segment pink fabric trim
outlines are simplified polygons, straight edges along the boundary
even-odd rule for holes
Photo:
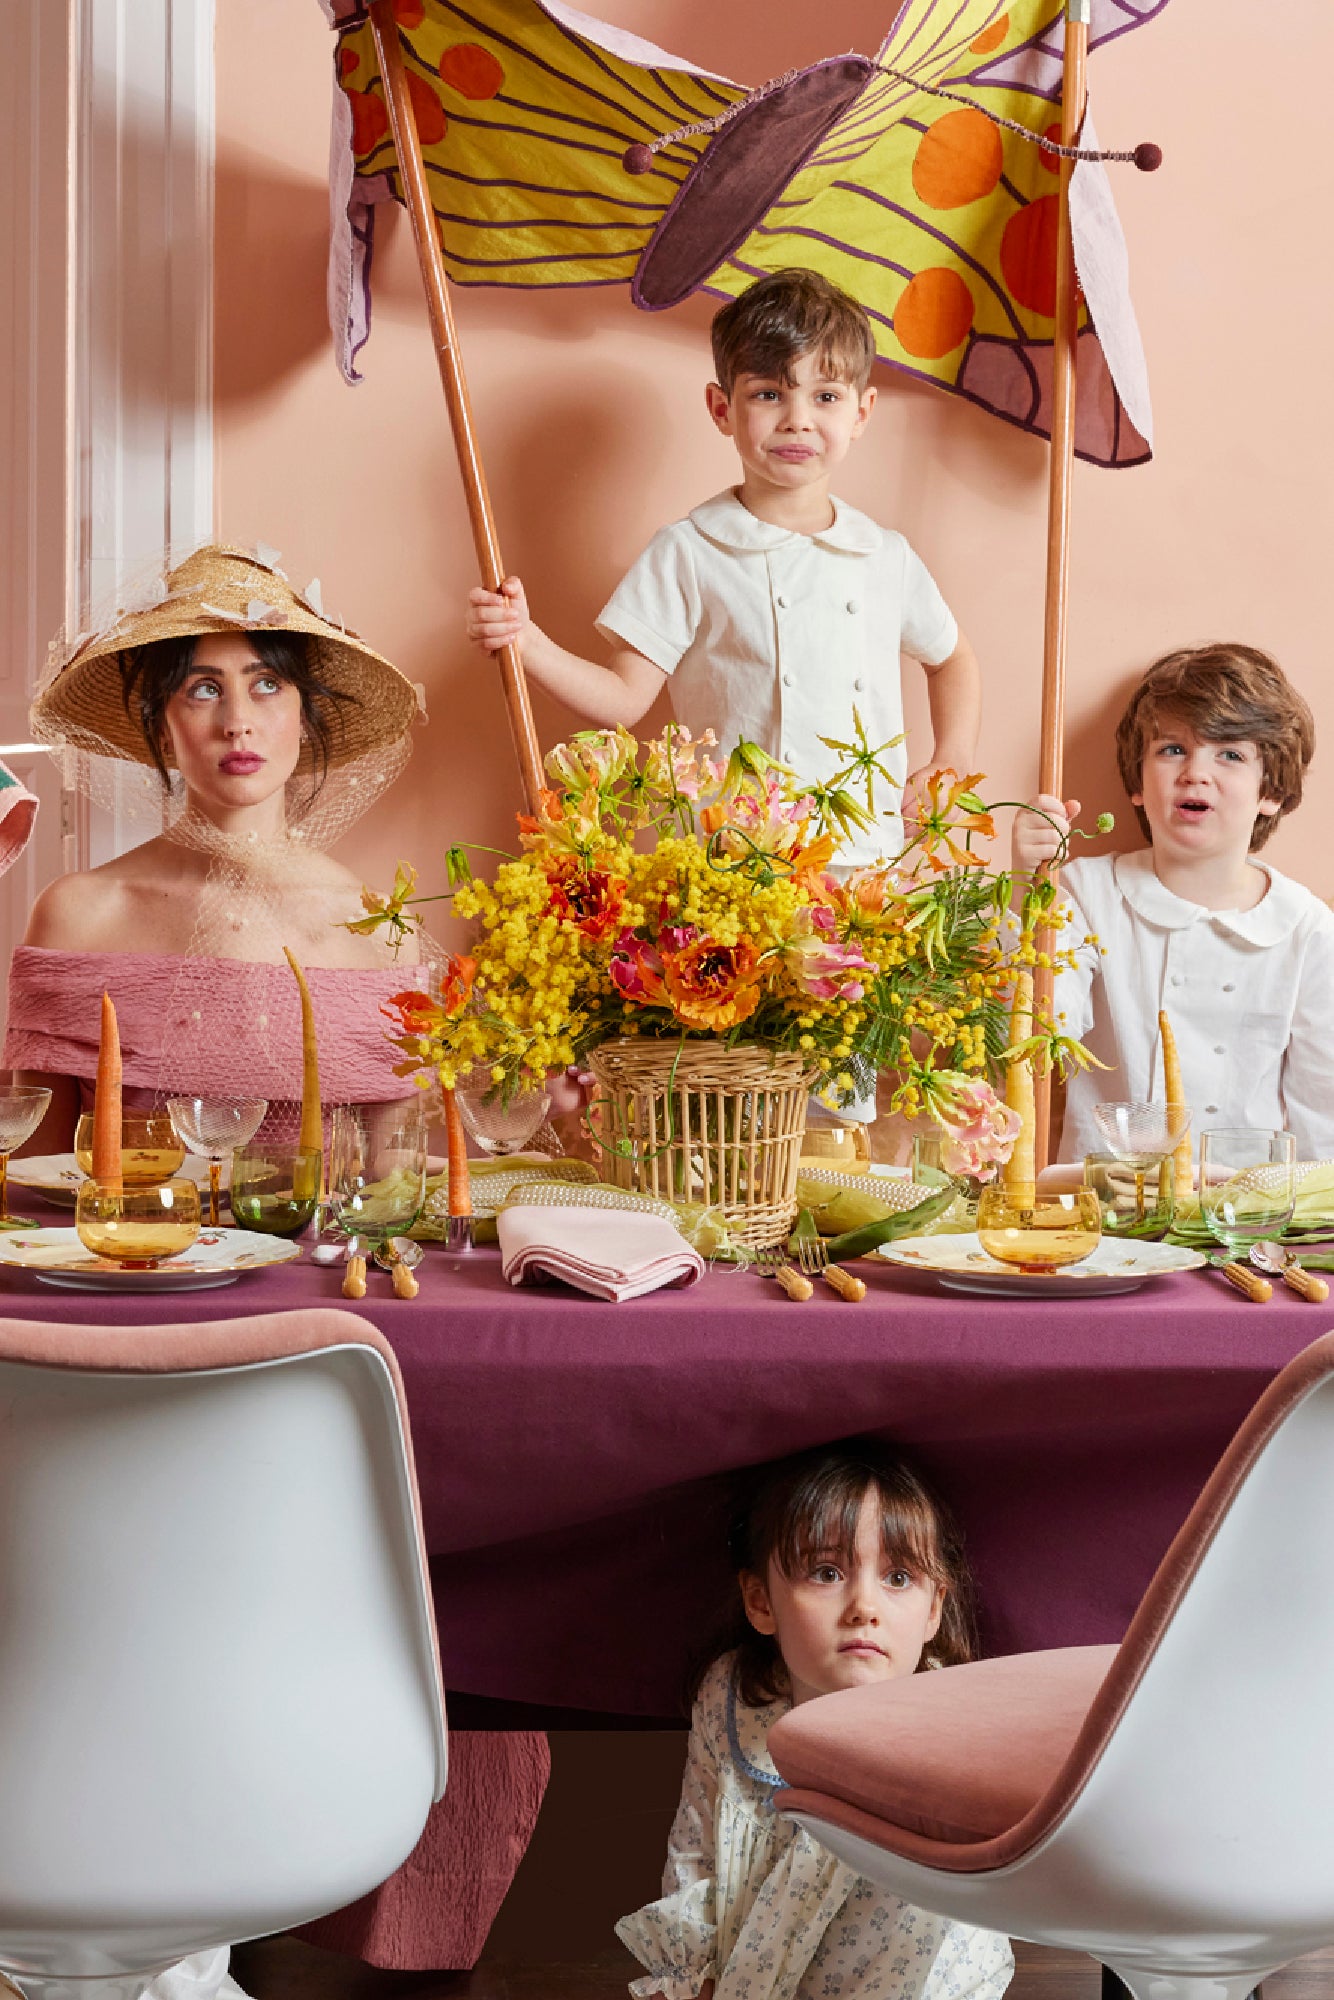
[[[295,982],[286,966],[258,966],[242,960],[190,960],[145,954],[77,953],[20,945],[10,963],[8,1026],[2,1059],[5,1067],[92,1079],[96,1074],[102,991],[108,990],[118,1010],[125,1087],[150,1093],[162,1086],[164,1027],[171,1013],[203,995],[219,1020],[254,1019],[252,1046],[227,1045],[228,1070],[246,1076],[245,1088],[278,1104],[300,1099],[301,1011]],[[326,1103],[386,1101],[412,1094],[414,1086],[392,1074],[397,1054],[386,1039],[388,1025],[379,1010],[383,1001],[412,983],[415,967],[307,971],[320,1046],[322,1096]],[[190,1087],[207,1090],[211,1077],[189,1078]],[[258,1027],[259,1013],[267,1016],[267,1028]]]

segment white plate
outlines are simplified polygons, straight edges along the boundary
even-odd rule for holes
[[[10,1160],[8,1178],[12,1183],[39,1192],[55,1206],[74,1208],[78,1187],[85,1177],[73,1152],[47,1156],[26,1156]],[[206,1189],[209,1182],[209,1162],[203,1158],[187,1154],[176,1177],[187,1178]],[[225,1190],[229,1184],[231,1163],[229,1158],[222,1163],[221,1187]]]
[[[905,1239],[880,1246],[878,1254],[888,1261],[935,1277],[942,1287],[952,1291],[1013,1297],[1098,1296],[1132,1291],[1154,1277],[1202,1267],[1207,1260],[1199,1252],[1163,1243],[1105,1238],[1085,1261],[1047,1274],[1023,1274],[994,1260],[982,1249],[975,1233]]]
[[[244,1230],[205,1228],[190,1249],[153,1270],[126,1270],[95,1257],[83,1248],[75,1229],[52,1227],[0,1235],[0,1264],[27,1270],[42,1282],[78,1289],[124,1291],[193,1290],[229,1284],[244,1272],[296,1260],[301,1254],[299,1245],[287,1239]]]

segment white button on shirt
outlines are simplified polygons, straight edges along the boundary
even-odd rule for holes
[[[1104,956],[1084,950],[1078,969],[1059,975],[1055,999],[1067,1025],[1111,1069],[1086,1071],[1070,1078],[1060,1158],[1071,1161],[1105,1148],[1092,1117],[1092,1104],[1102,1100],[1151,1101],[1164,1095],[1157,1013],[1165,1006],[1178,1043],[1185,1094],[1193,1113],[1193,1151],[1203,1123],[1293,1130],[1299,1159],[1334,1158],[1334,1040],[1328,1028],[1334,994],[1334,915],[1312,892],[1269,867],[1265,897],[1249,911],[1214,911],[1180,898],[1157,878],[1149,849],[1132,855],[1083,859],[1062,870],[1061,888],[1074,916],[1058,940],[1076,946],[1087,933],[1097,934]]]
[[[696,736],[711,727],[725,749],[744,736],[816,780],[828,777],[841,761],[819,738],[851,739],[854,704],[874,746],[903,731],[899,654],[903,650],[931,666],[948,658],[958,643],[958,627],[934,582],[905,539],[837,500],[831,527],[811,537],[758,520],[729,490],[659,532],[616,589],[596,623],[611,643],[631,647],[670,676],[673,713]],[[874,830],[843,850],[840,859],[862,861],[898,851],[903,837],[896,792],[880,800],[882,819]],[[908,771],[907,746],[899,745],[883,759],[901,787]]]

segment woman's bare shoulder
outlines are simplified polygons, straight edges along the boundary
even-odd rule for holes
[[[155,839],[90,870],[71,873],[56,879],[39,893],[32,906],[24,944],[65,951],[141,951],[151,948],[161,908],[169,901],[181,871],[179,856]]]

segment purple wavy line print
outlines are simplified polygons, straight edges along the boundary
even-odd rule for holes
[[[953,239],[890,199],[858,184],[839,180],[831,185],[859,196],[893,213],[941,243],[972,269],[997,299],[1019,339],[1025,339],[1024,330],[1013,309],[1008,295],[985,268],[958,245]]]
[[[892,271],[906,280],[910,280],[914,274],[911,270],[860,245],[854,245],[808,226],[792,225],[779,229],[760,224],[753,233],[761,235],[797,236],[822,243],[842,254]]]

